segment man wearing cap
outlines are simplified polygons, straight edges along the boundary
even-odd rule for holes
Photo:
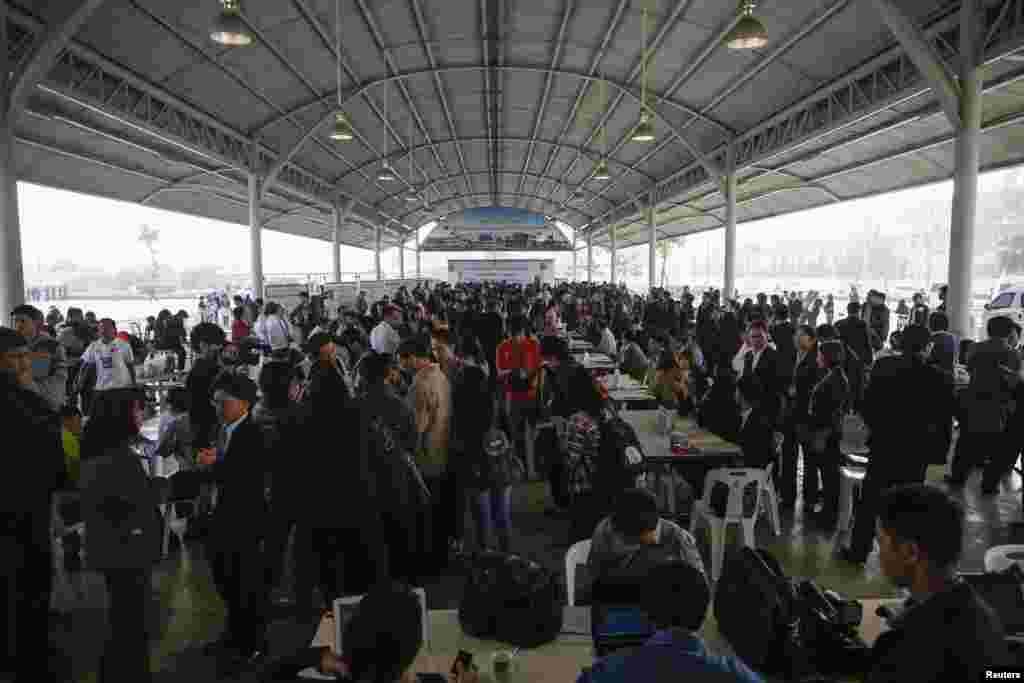
[[[12,317],[14,330],[28,341],[30,351],[34,382],[39,392],[49,403],[54,410],[58,410],[66,403],[67,393],[67,355],[62,345],[47,332],[42,312],[31,305],[20,305],[13,310]]]
[[[228,675],[256,663],[266,655],[267,591],[264,559],[260,551],[260,543],[266,527],[266,476],[269,460],[263,431],[250,415],[250,409],[257,401],[257,385],[248,378],[234,373],[223,373],[213,385],[213,401],[220,426],[215,446],[199,449],[199,468],[175,475],[197,483],[212,482],[218,486],[218,498],[207,542],[214,582],[228,610],[226,629],[220,640],[205,649],[208,653],[217,655],[219,676]]]
[[[931,347],[929,331],[921,325],[911,324],[904,329],[902,338],[903,354],[879,359],[874,367],[864,403],[863,415],[871,433],[869,443],[871,452],[849,548],[843,559],[863,564],[873,547],[877,515],[876,502],[883,491],[897,485],[924,482],[927,466],[932,463],[944,463],[951,444],[953,417],[956,407],[952,376],[927,363]]]
[[[30,347],[26,340],[10,328],[0,327],[0,423],[8,427],[17,443],[28,445],[28,450],[9,464],[10,471],[0,479],[0,574],[0,600],[3,604],[4,635],[0,652],[0,669],[14,669],[16,681],[54,680],[45,676],[49,627],[48,620],[52,570],[50,534],[51,495],[64,484],[65,471],[60,419],[34,387]]]
[[[377,353],[392,354],[396,353],[401,342],[401,338],[397,330],[401,323],[401,312],[398,307],[386,304],[383,308],[383,319],[372,331],[370,337],[370,343],[373,350]]]

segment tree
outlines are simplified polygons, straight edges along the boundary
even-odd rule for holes
[[[156,245],[159,240],[159,231],[149,227],[148,225],[141,225],[138,240],[145,245],[150,255],[151,261],[151,273],[150,284],[148,291],[151,297],[155,299],[155,286],[159,280],[160,270],[160,266],[157,257],[157,252]]]
[[[660,287],[665,289],[666,283],[667,262],[671,254],[677,246],[681,247],[685,244],[686,236],[679,236],[674,238],[664,239],[658,242],[656,246],[656,254],[662,259],[660,279]]]

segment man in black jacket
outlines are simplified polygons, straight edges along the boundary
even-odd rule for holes
[[[217,483],[217,501],[207,545],[215,585],[227,607],[227,625],[222,639],[208,648],[208,652],[218,655],[218,675],[231,675],[262,660],[266,655],[267,597],[266,563],[260,549],[267,523],[267,480],[269,457],[265,432],[248,413],[257,400],[257,388],[254,382],[237,374],[225,373],[213,385],[213,399],[220,425],[215,447],[200,448],[198,469],[180,473],[176,477],[194,478]]]
[[[1002,626],[992,610],[971,587],[956,576],[956,567],[961,553],[964,533],[964,511],[961,505],[939,489],[921,484],[913,484],[887,490],[878,507],[880,561],[883,574],[898,587],[910,589],[911,595],[902,614],[890,623],[891,629],[879,636],[872,649],[866,683],[895,683],[905,681],[920,683],[955,683],[986,680],[985,671],[1008,666],[1008,653]]]
[[[860,317],[861,307],[859,303],[852,302],[847,305],[847,317],[836,322],[834,326],[837,334],[847,347],[853,351],[863,364],[870,366],[873,358],[873,353],[870,341],[870,332],[868,324]]]
[[[52,573],[50,531],[52,494],[65,483],[65,471],[60,418],[34,389],[28,342],[12,329],[0,326],[0,422],[13,432],[13,441],[28,446],[28,450],[0,481],[0,582],[0,600],[3,604],[4,641],[0,651],[0,670],[13,670],[17,682],[59,680],[55,672],[47,672],[49,621],[49,603]]]
[[[762,407],[766,399],[763,388],[757,378],[748,375],[740,379],[737,386],[737,402],[740,408],[740,427],[735,441],[742,449],[745,466],[751,468],[765,468],[768,464],[776,462],[776,455],[774,431],[774,417]]]
[[[909,325],[903,332],[903,355],[883,358],[875,364],[864,405],[864,416],[871,433],[870,442],[871,456],[863,486],[847,559],[862,564],[870,553],[874,538],[877,500],[883,491],[895,485],[923,482],[928,464],[932,462],[944,462],[951,443],[952,421],[956,406],[952,377],[926,362],[930,350],[929,331],[921,325]]]

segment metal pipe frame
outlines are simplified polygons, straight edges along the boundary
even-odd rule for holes
[[[16,65],[10,81],[9,90],[4,93],[4,114],[7,121],[14,121],[23,108],[36,85],[42,81],[68,43],[86,22],[93,12],[103,4],[104,0],[65,0],[60,3],[55,3],[62,11],[33,43],[28,52]]]
[[[578,153],[589,158],[600,159],[600,151],[590,148],[583,148],[569,144],[550,140],[527,137],[504,137],[501,143],[506,144],[534,145],[554,147]],[[462,137],[435,141],[436,146],[453,145],[467,146],[474,144],[489,143],[489,137]],[[655,182],[654,177],[635,169],[631,169],[626,163],[613,158],[608,158],[609,165],[637,175],[647,182]],[[379,160],[371,160],[362,163],[358,168],[367,168],[376,164]],[[356,171],[352,170],[338,177],[337,182],[341,182],[349,177]],[[426,145],[418,145],[413,147],[413,152],[423,149]],[[553,176],[548,175],[536,174],[541,177],[545,177],[562,182]]]
[[[723,89],[699,112],[703,115],[707,115],[750,80],[777,60],[802,39],[810,35],[847,5],[850,0],[835,0],[809,23],[797,29],[794,33],[777,45],[752,68],[739,76]],[[665,140],[635,162],[638,167],[657,154],[667,146],[668,140]],[[708,168],[708,164],[698,158],[697,162],[703,167],[709,178],[717,180],[722,175],[721,169],[724,164],[719,164],[717,173]],[[676,129],[680,136],[700,119],[696,115],[682,126]],[[710,159],[715,159],[724,156],[724,144],[719,149],[704,155]],[[632,131],[628,131],[615,146],[616,152],[627,143]],[[603,188],[602,194],[616,185],[620,181],[612,181]],[[649,190],[657,194],[657,184]]]
[[[941,60],[932,43],[905,13],[890,0],[869,0],[890,30],[902,46],[921,74],[925,77],[942,106],[951,124],[955,129],[960,127],[960,87],[945,64]]]
[[[383,206],[389,202],[404,196],[404,193],[399,192],[390,195],[379,201],[376,206]],[[494,175],[494,171],[486,170],[468,172],[468,176]],[[517,177],[523,174],[518,172],[509,170],[511,171],[498,171],[497,176],[512,176]],[[534,178],[551,179],[551,178],[532,173],[525,173],[527,177]],[[458,195],[454,196],[450,196],[441,200],[446,201],[450,199],[457,199]],[[449,177],[437,179],[438,181],[449,180],[453,177],[459,176],[449,176]],[[567,186],[563,186],[567,193],[572,193],[572,190]],[[587,192],[584,188],[578,188],[577,192]],[[583,215],[592,215],[581,211],[579,213]],[[429,183],[427,187],[433,187],[434,183]]]
[[[459,138],[450,107],[444,84],[439,73],[435,72],[433,78],[436,92],[442,108],[451,138],[456,141],[456,152],[466,185],[466,192],[474,192],[471,178],[466,173],[468,167],[463,152],[462,145],[457,142]],[[417,27],[429,65],[434,69],[439,67],[433,51],[432,44],[428,39],[428,32],[420,0],[409,0],[416,20]]]
[[[452,197],[436,202],[432,206],[432,213],[442,215],[446,213],[445,209],[441,208],[453,203],[457,203],[461,200],[470,200],[476,197],[489,197],[493,195],[489,192],[475,192],[470,194]],[[543,202],[551,202],[548,198],[528,193],[522,195],[518,193],[502,191],[498,193],[498,197],[512,197],[536,199]],[[397,220],[405,221],[409,217],[423,211],[420,207],[411,211],[398,215]],[[564,210],[576,213],[585,218],[589,218],[588,214],[583,214],[580,210],[569,207]],[[472,206],[479,206],[477,203]]]
[[[737,139],[737,170],[742,173],[752,163],[763,161],[816,141],[929,91],[901,47],[896,45],[748,131]],[[1024,36],[1024,19],[1021,15],[1022,0],[1007,0],[1017,6],[1018,12],[997,10],[991,13],[990,30],[1003,37],[1002,42],[989,46],[986,63],[990,63],[1021,48]],[[711,181],[695,161],[657,182],[654,187],[663,200],[706,185]],[[949,44],[958,29],[957,15],[953,13],[936,20],[924,33],[938,44]],[[615,209],[597,216],[599,221],[617,222],[631,218],[637,214],[628,200]],[[996,13],[999,20],[1009,25],[996,28]],[[724,154],[724,145],[710,154]]]
[[[202,47],[198,45],[165,20],[155,14],[149,9],[142,6],[135,0],[127,0],[132,6],[156,24],[176,38],[182,43],[254,96],[262,101],[270,108],[284,115],[284,110],[265,94],[250,84],[232,69],[223,64],[220,58],[211,55]],[[326,153],[347,165],[352,166],[352,162],[323,141],[313,138],[314,142]],[[292,125],[300,130],[304,131],[303,127],[293,115],[286,118]],[[370,184],[384,190],[373,177],[363,173],[364,179]],[[265,43],[272,54],[278,55],[280,59],[284,60],[282,55]],[[261,192],[265,191],[270,185],[265,182],[260,182]],[[275,169],[278,175],[283,169]],[[283,61],[288,67],[287,60]],[[277,178],[272,179],[276,182]]]

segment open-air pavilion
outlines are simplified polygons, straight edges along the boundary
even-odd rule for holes
[[[24,289],[16,183],[21,180],[250,226],[253,287],[263,285],[261,234],[266,229],[323,240],[332,249],[334,278],[339,280],[341,244],[375,250],[392,247],[414,251],[419,272],[420,227],[477,209],[519,209],[573,229],[573,249],[610,248],[648,244],[653,285],[656,240],[724,227],[724,291],[735,289],[737,224],[953,178],[948,308],[954,333],[968,331],[978,173],[1024,162],[1024,0],[176,0],[1,0],[0,43],[7,79],[0,129],[0,310],[20,304]],[[161,569],[163,612],[157,667],[176,670],[160,680],[207,680],[181,655],[193,639],[215,635],[218,619],[209,577],[184,563]],[[829,560],[833,541],[787,520],[785,534],[768,542],[790,572],[810,576],[853,597],[877,597],[886,590],[875,563],[856,571]],[[983,500],[970,488],[965,568],[980,570],[985,547],[1006,539],[1006,520],[1020,515],[1019,491]],[[550,540],[562,530],[543,513],[542,484],[517,488],[515,546],[557,568],[567,549]],[[82,618],[64,635],[84,681],[89,677],[102,628]],[[457,582],[445,577],[427,588],[432,606],[458,604]],[[311,636],[306,626],[282,637],[272,626],[274,647],[303,647]]]
[[[1020,162],[1024,93],[1021,89],[1024,4],[1021,0],[770,0],[736,3],[717,0],[634,0],[531,2],[512,0],[339,0],[190,0],[168,4],[145,0],[3,2],[8,81],[0,147],[3,217],[1,305],[9,307],[23,292],[15,182],[22,180],[250,225],[252,275],[262,283],[261,230],[269,229],[331,242],[336,276],[340,271],[339,244],[375,249],[418,246],[417,228],[453,213],[475,207],[520,207],[562,222],[587,246],[623,247],[724,226],[726,291],[734,289],[736,223],[952,178],[956,185],[950,245],[949,308],[954,330],[967,330],[977,174]]]

